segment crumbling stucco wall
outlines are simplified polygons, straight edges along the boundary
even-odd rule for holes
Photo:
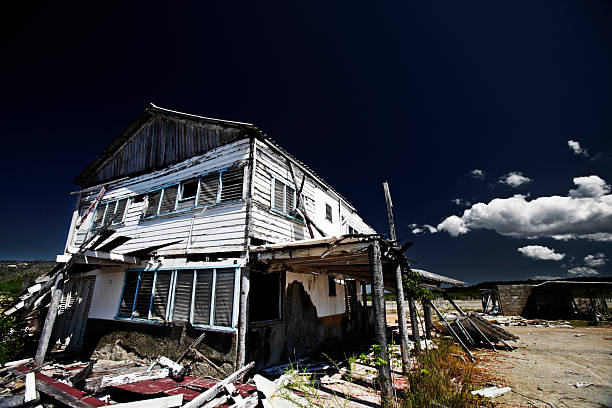
[[[344,282],[344,277],[340,274],[334,275],[336,278],[336,296],[329,296],[328,275],[324,274],[310,274],[286,272],[286,289],[294,282],[300,282],[304,288],[314,306],[319,317],[331,316],[345,313],[346,309],[345,301]]]
[[[96,358],[116,360],[123,360],[127,359],[150,362],[162,355],[174,360],[178,358],[202,332],[189,327],[174,325],[167,326],[117,321],[111,321],[95,319],[89,319],[86,334],[84,351]],[[236,335],[231,333],[207,332],[202,343],[198,346],[198,350],[226,372],[234,372],[237,346]],[[190,361],[191,373],[196,375],[217,377],[220,375],[211,366],[189,353],[186,359]]]

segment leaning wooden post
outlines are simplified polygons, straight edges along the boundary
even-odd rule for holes
[[[400,346],[402,365],[402,370],[404,374],[408,373],[410,369],[408,332],[406,320],[406,311],[403,279],[401,266],[398,264],[395,270],[396,304],[397,303],[398,320],[400,339]],[[397,240],[395,228],[394,224],[393,209],[389,187],[386,180],[383,184],[387,208],[391,240],[395,241]]]
[[[411,327],[415,341],[415,351],[420,354],[421,351],[420,336],[419,331],[419,327],[417,319],[417,315],[415,302],[413,298],[409,298],[408,302],[409,304],[409,311],[410,315]]]
[[[423,301],[422,303],[424,314],[425,329],[425,333],[426,339],[430,339],[431,337],[431,333],[433,325],[432,314],[431,308],[428,303],[429,302]]]
[[[372,289],[372,300],[375,317],[375,331],[376,341],[379,348],[377,352],[378,362],[379,379],[381,390],[381,402],[382,406],[391,406],[393,398],[393,390],[389,357],[387,348],[386,333],[386,320],[384,290],[384,279],[382,265],[380,245],[379,240],[374,240],[369,247],[369,259],[371,271]]]
[[[54,286],[52,289],[52,296],[51,303],[49,307],[39,341],[38,348],[35,357],[35,365],[41,367],[44,361],[57,315],[61,298],[63,293],[64,279],[64,271],[59,271],[55,281]]]
[[[246,338],[248,327],[248,302],[250,286],[250,271],[248,267],[243,267],[241,270],[241,284],[240,288],[239,311],[238,343],[237,364],[236,370],[241,368],[245,365],[246,353]]]

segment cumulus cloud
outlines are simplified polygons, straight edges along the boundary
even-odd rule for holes
[[[434,227],[428,224],[421,225],[415,224],[410,224],[411,232],[416,235],[421,233],[428,232],[432,234],[438,232],[438,230]]]
[[[607,260],[604,254],[602,253],[597,253],[597,254],[585,256],[584,261],[585,265],[592,267],[602,266],[606,264]]]
[[[465,207],[469,207],[473,204],[471,202],[464,199],[458,198],[454,199],[452,199],[451,202],[458,206]]]
[[[568,140],[568,145],[571,150],[572,150],[574,154],[586,157],[588,157],[588,151],[582,147],[578,141],[570,140]]]
[[[520,172],[510,172],[503,176],[499,178],[499,182],[515,188],[528,183],[532,181],[531,179],[525,176]]]
[[[437,228],[434,227],[428,224],[425,224],[424,226],[429,232],[433,234],[433,233],[437,233],[438,232]]]
[[[596,241],[612,241],[612,194],[595,196],[579,197],[574,194],[569,196],[549,196],[539,197],[528,201],[526,195],[515,195],[509,198],[497,198],[487,203],[477,203],[465,210],[461,216],[452,215],[443,220],[436,228],[440,231],[445,231],[455,237],[477,229],[486,229],[495,231],[501,235],[518,238],[529,238],[550,237],[561,240],[574,239],[586,239]],[[574,180],[579,189],[582,182],[580,177]]]
[[[566,254],[557,253],[552,249],[544,246],[534,245],[522,247],[517,249],[523,256],[534,259],[543,260],[549,260],[558,261],[564,258]]]
[[[592,268],[584,266],[580,266],[582,267],[575,267],[568,270],[568,274],[572,277],[580,277],[593,276],[600,275],[598,271]]]
[[[411,230],[412,234],[416,234],[415,235],[423,232],[423,229],[416,227],[418,228],[415,228]]]
[[[606,184],[604,180],[599,177],[595,175],[590,175],[592,176],[578,177],[573,179],[574,184],[578,186],[576,189],[570,189],[569,194],[570,196],[575,198],[590,197],[600,197],[605,195],[610,192],[610,185]]]
[[[467,173],[472,177],[481,180],[485,178],[485,173],[483,170],[479,169],[474,169]]]

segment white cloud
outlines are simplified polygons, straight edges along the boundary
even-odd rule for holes
[[[415,235],[423,232],[423,229],[419,228],[415,228],[411,230],[412,234],[416,234]]]
[[[581,267],[575,267],[568,270],[568,274],[572,277],[579,277],[592,276],[599,275],[599,272],[592,268],[583,266]]]
[[[433,233],[437,233],[439,231],[434,227],[430,225],[426,224],[424,226],[429,232],[433,234]]]
[[[597,254],[585,256],[584,261],[584,262],[587,266],[592,267],[602,266],[606,264],[607,260],[604,254],[602,253],[597,253]]]
[[[595,175],[579,177],[573,179],[574,184],[578,185],[578,188],[569,190],[569,195],[574,198],[591,197],[600,197],[605,195],[610,192],[610,185],[606,184],[604,180],[599,177]]]
[[[520,186],[528,183],[532,181],[531,179],[525,176],[520,172],[510,172],[503,176],[499,178],[499,182],[510,186],[516,188]]]
[[[549,260],[558,261],[564,258],[566,254],[556,253],[553,249],[543,246],[533,245],[522,247],[517,249],[518,252],[529,258],[541,260]]]
[[[569,148],[573,151],[574,154],[579,155],[586,157],[588,157],[588,152],[586,149],[582,148],[579,142],[577,141],[572,140],[568,140],[568,144]]]
[[[562,240],[582,238],[597,241],[612,241],[612,195],[607,195],[585,197],[567,196],[551,196],[539,197],[528,201],[525,195],[518,195],[508,198],[497,198],[487,203],[476,203],[470,208],[465,210],[461,216],[453,215],[446,218],[436,227],[440,231],[444,230],[453,236],[465,234],[471,230],[482,229],[492,230],[502,235],[519,238],[530,238],[549,237]]]
[[[458,206],[464,207],[468,207],[472,205],[472,203],[464,199],[458,198],[454,199],[452,199],[451,202]]]
[[[479,169],[474,169],[467,173],[474,178],[478,179],[482,179],[481,180],[485,178],[485,173],[483,170]]]

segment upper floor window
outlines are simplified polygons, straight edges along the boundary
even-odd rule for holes
[[[329,222],[333,222],[332,211],[332,207],[328,204],[326,202],[325,207],[325,219],[329,221]]]
[[[112,225],[118,225],[123,223],[128,204],[128,198],[123,198],[121,199],[104,202],[97,205],[92,226],[92,228],[99,228],[107,223],[111,219],[113,218]]]
[[[148,193],[148,204],[144,213],[144,218],[149,218],[181,211],[187,211],[197,207],[201,207],[239,200],[243,198],[244,166],[226,170],[210,173],[197,178],[187,180],[152,191]]]
[[[291,216],[295,216],[296,202],[296,193],[294,188],[286,184],[275,178],[273,178],[271,200],[271,208],[284,214]]]
[[[350,234],[359,234],[359,232],[354,228],[350,225],[348,225],[347,228],[347,233]]]
[[[195,326],[233,330],[237,323],[237,281],[239,268],[221,268],[186,270],[130,271],[126,272],[123,291],[117,315],[119,319],[139,320],[155,322],[188,322]]]

